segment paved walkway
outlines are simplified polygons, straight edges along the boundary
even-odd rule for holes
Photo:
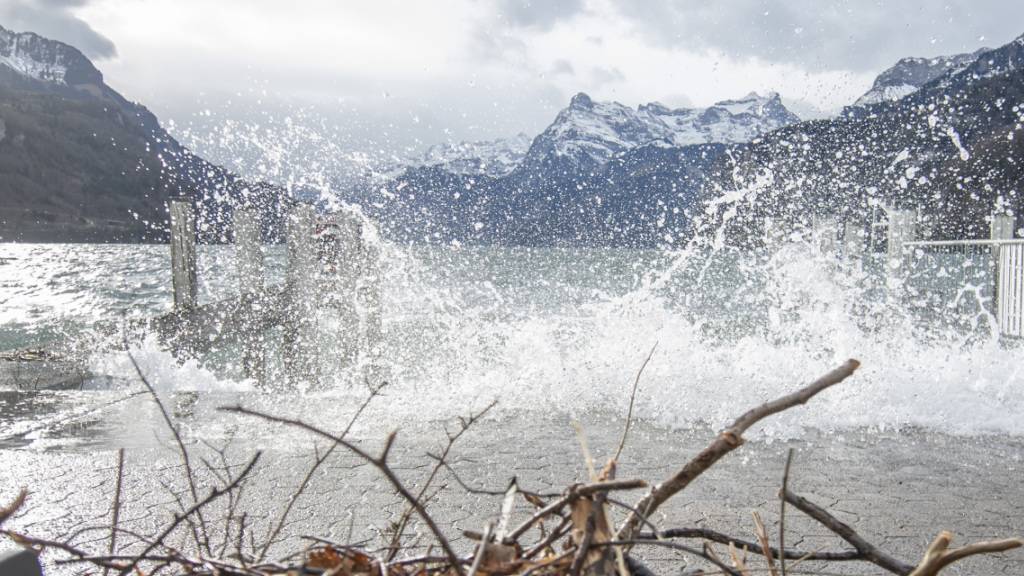
[[[851,431],[827,435],[808,433],[798,440],[769,442],[754,439],[726,458],[663,509],[657,520],[662,527],[702,526],[753,539],[751,512],[758,509],[774,535],[779,503],[776,498],[787,448],[797,448],[790,485],[795,491],[826,507],[872,542],[913,563],[940,529],[953,530],[956,542],[1024,535],[1024,438],[988,437],[960,438],[919,430],[902,432]],[[27,398],[0,392],[0,421],[8,437],[0,443],[0,499],[6,501],[24,484],[33,491],[29,506],[10,526],[40,536],[63,536],[87,527],[108,525],[118,442],[129,445],[123,523],[143,532],[166,522],[175,508],[173,492],[183,494],[179,462],[144,395],[71,419],[47,418],[46,410],[74,400],[74,395],[35,399],[34,420],[43,426],[21,435],[10,407],[25,404]],[[584,476],[579,444],[567,416],[505,411],[492,416],[473,428],[455,449],[454,469],[472,485],[502,490],[514,473],[522,486],[538,491],[558,491]],[[286,532],[292,536],[274,548],[278,555],[302,545],[297,536],[311,534],[337,540],[376,538],[403,510],[402,503],[370,466],[337,452],[315,476],[310,491],[298,501]],[[266,524],[305,475],[312,457],[312,442],[295,442],[283,431],[253,422],[252,434],[238,433],[227,454],[232,464],[242,464],[255,448],[265,449],[264,459],[244,493],[244,507],[258,523],[256,534],[265,534]],[[639,422],[632,431],[618,476],[663,479],[701,448],[713,434],[707,428],[673,431]],[[478,529],[499,510],[499,498],[466,495],[449,475],[442,478],[448,487],[430,508],[462,550],[470,544],[458,534],[464,529]],[[396,468],[411,487],[422,481],[432,464],[423,453],[436,450],[443,439],[439,423],[418,422],[404,425],[393,455]],[[787,544],[808,550],[841,548],[842,542],[792,508],[787,515]],[[591,449],[600,464],[616,447],[622,422],[601,413],[581,416]],[[968,560],[949,574],[1024,574],[1024,551]],[[214,438],[222,423],[197,422],[188,396],[176,398],[173,408],[182,419],[187,434]],[[639,551],[659,574],[678,574],[685,560],[663,551]],[[355,435],[370,446],[378,445],[386,430],[375,430],[371,421]],[[876,574],[881,571],[869,565],[829,566],[830,573]],[[86,532],[79,539],[105,550],[99,532]],[[196,442],[192,450],[211,459],[212,452]],[[51,566],[48,574],[70,573],[69,569]],[[417,525],[420,543],[429,543],[428,535]],[[211,481],[211,473],[203,471],[203,485]],[[803,569],[823,568],[806,562]]]

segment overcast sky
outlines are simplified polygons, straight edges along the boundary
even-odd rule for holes
[[[113,88],[153,109],[164,121],[188,122],[208,109],[215,120],[254,118],[264,111],[311,106],[358,142],[415,147],[447,140],[488,138],[542,130],[575,92],[633,105],[657,100],[672,106],[704,105],[752,92],[778,91],[799,115],[836,110],[866,91],[876,74],[903,56],[933,56],[1001,45],[1024,32],[1024,0],[849,0],[721,0],[428,0],[0,0],[0,24],[15,30],[30,30],[71,43],[93,58]]]

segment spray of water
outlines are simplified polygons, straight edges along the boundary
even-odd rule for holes
[[[843,258],[829,251],[808,231],[798,230],[752,249],[732,247],[725,232],[740,208],[770,190],[771,178],[753,179],[748,187],[722,193],[694,219],[695,234],[683,245],[670,251],[448,246],[399,246],[386,242],[368,221],[363,240],[380,248],[383,271],[383,321],[385,336],[379,356],[391,384],[387,415],[396,420],[449,417],[496,398],[501,409],[625,414],[629,383],[654,342],[659,346],[644,374],[636,410],[639,417],[670,428],[721,424],[750,405],[784,393],[850,357],[860,358],[864,367],[851,382],[816,399],[813,409],[787,412],[760,432],[769,436],[790,436],[811,429],[932,427],[959,434],[1024,433],[1024,351],[997,340],[984,306],[961,307],[964,298],[987,304],[982,291],[961,285],[947,298],[920,298],[903,275],[895,282],[883,257]],[[237,156],[237,168],[284,182],[293,194],[310,194],[327,210],[386,199],[386,184],[367,193],[366,182],[382,183],[394,164],[374,163],[339,151],[321,125],[298,115],[256,126],[225,125],[205,142],[193,134],[183,134],[194,148],[220,147],[220,156]],[[150,337],[133,349],[161,389],[252,390],[228,355],[179,364]],[[114,262],[146,263],[122,298],[80,286],[95,302],[77,301],[79,311],[93,307],[97,317],[115,307],[153,310],[168,293],[162,254],[149,248],[122,248],[135,256],[111,256]],[[331,313],[324,312],[322,358],[328,383],[325,388],[271,393],[317,399],[353,396],[362,384],[366,358],[350,366],[331,357]],[[201,256],[205,299],[231,294],[234,279],[230,247],[206,247]],[[126,374],[129,366],[108,353],[91,360],[96,372]],[[279,278],[285,262],[282,249],[269,248],[270,278]],[[353,162],[361,166],[359,195],[350,188]],[[32,299],[23,295],[6,301],[24,303]],[[934,270],[918,271],[918,276],[935,277]]]

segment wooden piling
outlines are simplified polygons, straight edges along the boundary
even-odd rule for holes
[[[915,241],[917,223],[916,222],[916,212],[912,210],[890,210],[889,215],[888,238],[887,246],[888,266],[889,270],[896,270],[904,266],[906,253],[904,243]]]
[[[362,220],[358,215],[347,211],[332,214],[327,220],[329,235],[322,244],[321,263],[324,273],[324,284],[330,291],[330,301],[338,317],[337,332],[334,339],[337,345],[339,358],[344,365],[351,365],[357,361],[360,344],[360,324],[357,300],[357,294],[361,272],[363,267]]]
[[[812,222],[812,230],[814,239],[821,253],[826,254],[835,254],[837,251],[837,243],[838,229],[837,218],[833,215],[814,215]]]
[[[863,225],[857,222],[848,221],[843,224],[843,255],[848,260],[857,260],[862,258],[865,250],[866,236]]]
[[[382,293],[383,283],[380,246],[375,243],[365,243],[362,252],[362,272],[359,284],[358,294],[362,320],[362,348],[365,354],[366,377],[374,386],[388,379],[381,360],[383,351]]]
[[[245,313],[238,338],[241,346],[242,366],[246,376],[255,380],[262,387],[266,381],[265,363],[266,359],[266,336],[263,327],[262,316],[271,312],[262,308],[265,304],[265,269],[260,230],[259,212],[251,208],[240,208],[235,210],[233,223],[235,244],[235,256],[239,290]]]
[[[175,312],[184,312],[195,308],[197,303],[196,252],[196,229],[194,209],[188,200],[172,200],[170,206],[172,281]]]
[[[318,275],[318,253],[316,241],[316,213],[313,206],[306,204],[296,204],[291,210],[286,223],[286,233],[288,261],[286,274],[287,306],[284,325],[283,362],[289,384],[293,388],[303,383],[314,387],[319,386],[320,380],[318,354],[317,312],[319,304]]]

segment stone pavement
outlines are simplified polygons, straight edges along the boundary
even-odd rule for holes
[[[702,526],[754,540],[751,512],[758,509],[774,538],[779,505],[777,498],[787,448],[796,447],[790,487],[855,527],[866,539],[913,564],[940,529],[953,530],[957,544],[983,539],[1024,536],[1024,437],[954,437],[926,430],[891,432],[856,430],[830,434],[810,432],[790,441],[752,440],[731,454],[663,508],[656,519],[661,528]],[[39,536],[63,537],[80,530],[108,525],[117,454],[110,438],[84,429],[106,425],[101,417],[87,423],[61,424],[51,437],[77,438],[79,442],[7,444],[0,451],[0,500],[8,501],[23,484],[33,490],[29,505],[9,526]],[[472,486],[503,490],[514,473],[522,487],[541,492],[557,492],[585,476],[579,443],[568,416],[522,410],[500,412],[474,427],[454,450],[453,467]],[[403,510],[403,504],[371,467],[338,451],[315,476],[308,492],[298,500],[285,533],[291,536],[275,546],[270,556],[278,558],[305,545],[298,537],[307,534],[338,541],[370,540],[370,546]],[[256,421],[260,436],[252,439],[237,437],[226,452],[232,465],[242,465],[257,447],[266,450],[259,467],[243,492],[243,505],[260,536],[306,473],[312,457],[312,443],[266,442],[278,432]],[[141,436],[129,447],[122,522],[141,532],[153,531],[168,520],[184,490],[178,457],[166,444]],[[619,470],[619,478],[663,479],[706,444],[714,432],[704,427],[673,431],[639,421],[632,431]],[[478,530],[499,512],[500,498],[465,494],[450,475],[441,475],[446,486],[430,509],[461,551],[472,544],[459,535],[463,529]],[[411,487],[422,481],[433,463],[423,454],[437,450],[444,437],[437,421],[404,424],[393,453],[394,466]],[[787,513],[787,544],[807,550],[844,548],[842,541],[792,508]],[[602,413],[579,416],[598,465],[616,448],[622,421]],[[949,574],[1024,574],[1024,550],[969,560],[950,569]],[[658,574],[678,574],[688,560],[660,549],[636,550]],[[877,574],[882,571],[868,564],[828,565],[828,573]],[[84,530],[77,541],[105,551],[101,530]],[[372,448],[378,446],[386,431],[370,427],[355,434]],[[199,443],[191,444],[195,453],[216,462],[214,452]],[[429,535],[417,524],[414,531],[419,545],[429,544]],[[72,569],[51,564],[46,574],[76,573]],[[807,562],[799,568],[819,574],[824,566]],[[202,470],[202,485],[212,485],[211,472]],[[639,494],[619,494],[620,499],[632,502]],[[529,513],[525,505],[516,512],[521,520]],[[159,435],[156,421],[149,434]]]

